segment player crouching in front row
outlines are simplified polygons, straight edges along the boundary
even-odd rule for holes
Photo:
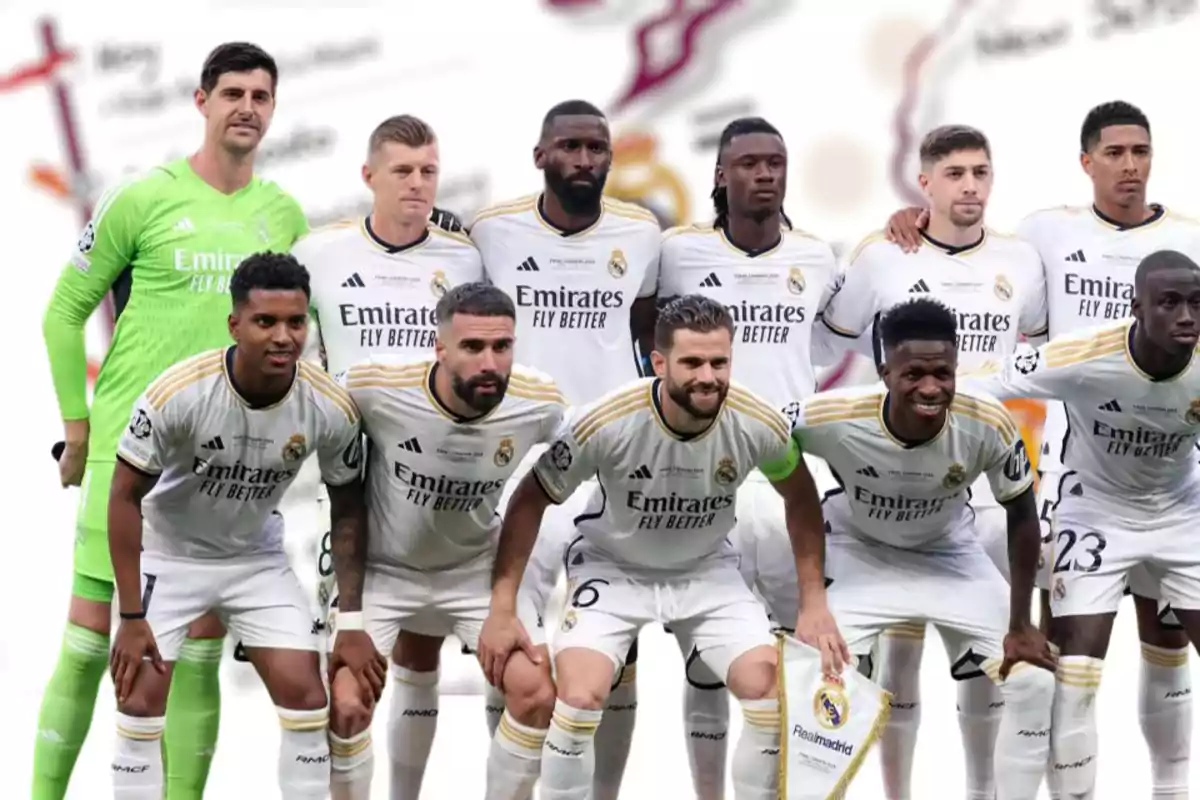
[[[474,651],[489,607],[492,568],[499,523],[497,510],[504,486],[532,447],[550,440],[562,421],[566,405],[552,379],[513,363],[516,307],[504,291],[484,283],[467,283],[449,290],[438,303],[436,353],[419,358],[379,354],[349,367],[343,381],[362,416],[369,447],[365,496],[358,500],[359,518],[333,522],[331,547],[337,590],[328,620],[334,646],[330,657],[332,780],[333,800],[368,798],[374,769],[370,733],[374,705],[381,695],[386,673],[385,652],[396,664],[400,629],[431,637],[456,636]],[[537,614],[523,603],[521,613],[528,633],[497,686],[504,691],[506,709],[495,734],[488,759],[486,796],[491,800],[524,800],[533,792],[555,695]],[[430,749],[392,734],[388,743],[392,777],[391,798],[417,799]],[[398,719],[406,706],[394,702],[391,719]]]
[[[306,340],[309,275],[290,255],[258,254],[245,259],[231,277],[233,312],[228,320],[234,346],[201,354],[171,367],[149,386],[136,405],[119,447],[109,506],[109,544],[122,617],[110,660],[117,697],[117,748],[112,766],[114,795],[119,800],[160,800],[163,795],[162,731],[172,669],[190,624],[211,611],[240,639],[275,704],[283,730],[279,759],[279,784],[285,800],[327,797],[329,779],[328,710],[308,601],[284,554],[282,519],[275,509],[305,459],[315,450],[330,494],[333,526],[344,526],[357,489],[361,454],[359,416],[350,398],[321,369],[297,362]]]
[[[820,540],[822,524],[816,488],[791,439],[786,419],[763,400],[729,381],[734,322],[725,307],[710,299],[690,294],[670,303],[658,314],[652,363],[657,377],[635,381],[580,409],[513,493],[504,521],[497,555],[490,614],[480,637],[479,658],[492,682],[511,671],[525,634],[516,612],[519,585],[548,505],[564,501],[588,476],[598,476],[588,511],[576,520],[580,536],[564,558],[570,590],[592,589],[569,609],[553,644],[558,697],[543,754],[542,792],[559,800],[586,799],[593,787],[589,753],[614,676],[641,627],[651,622],[669,623],[676,635],[689,641],[741,702],[747,723],[736,747],[732,773],[738,800],[773,800],[777,795],[780,715],[776,691],[777,656],[767,615],[738,572],[736,557],[726,539],[733,527],[736,488],[754,468],[760,468],[784,498],[790,536],[797,542]]]

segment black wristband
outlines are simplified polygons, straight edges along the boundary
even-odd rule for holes
[[[146,616],[145,611],[129,613],[125,612],[120,612],[120,619],[133,621],[134,620],[144,620]]]

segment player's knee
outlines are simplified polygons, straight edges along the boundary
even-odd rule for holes
[[[548,667],[549,659],[545,658],[541,666],[515,655],[506,667],[503,681],[505,705],[511,715],[519,722],[532,727],[543,728],[549,724],[557,696],[556,688]]]
[[[440,663],[440,655],[444,639],[440,637],[433,637],[402,630],[393,649],[392,661],[403,668],[416,672],[433,672],[439,669]]]
[[[112,614],[110,601],[103,601],[93,596],[81,596],[76,588],[72,595],[68,611],[68,621],[74,625],[105,636],[110,635]]]
[[[778,660],[776,648],[768,646],[758,646],[740,655],[732,662],[726,677],[726,682],[731,693],[740,701],[773,699],[777,694],[777,670]]]
[[[363,701],[361,687],[348,669],[342,669],[337,672],[331,686],[330,730],[334,735],[344,739],[358,734],[367,729],[372,722],[373,712]]]
[[[1027,664],[1017,664],[1000,687],[1006,707],[1018,708],[1027,713],[1031,708],[1040,712],[1044,710],[1048,724],[1050,710],[1054,700],[1056,684],[1055,674],[1047,670]]]
[[[187,633],[188,638],[195,639],[222,639],[226,634],[226,630],[218,617],[214,614],[208,614],[195,621],[189,627]]]
[[[117,712],[133,717],[156,717],[165,715],[169,685],[169,679],[162,676],[151,668],[148,663],[141,667],[140,673],[136,678],[129,696],[117,706]]]

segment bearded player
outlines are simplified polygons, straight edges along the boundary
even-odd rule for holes
[[[612,140],[604,113],[588,102],[573,100],[557,104],[546,113],[532,159],[544,178],[543,191],[484,209],[470,225],[470,234],[481,253],[488,279],[515,300],[522,363],[552,375],[570,404],[586,404],[638,376],[653,344],[661,231],[656,216],[641,207],[604,197],[603,192],[612,160]],[[608,698],[610,712],[596,739],[595,800],[615,800],[628,755],[636,710],[635,649]],[[583,509],[592,483],[549,514],[524,591],[545,602],[561,569],[562,550],[574,532],[573,520]],[[501,727],[492,744],[531,759],[540,758],[542,729],[533,738],[514,739]],[[531,468],[539,452],[535,450],[516,473],[519,477]]]
[[[725,304],[736,324],[733,348],[741,381],[783,413],[816,390],[816,381],[811,349],[812,326],[828,300],[837,271],[834,253],[826,243],[794,228],[783,210],[789,154],[779,130],[762,118],[740,118],[727,124],[719,141],[713,201],[716,214],[712,223],[679,227],[664,233],[660,267],[660,293],[667,297],[698,293]],[[716,800],[724,796],[729,717],[728,693],[724,683],[707,668],[695,648],[683,653],[687,663],[684,702],[684,729],[696,796],[702,800]],[[764,565],[760,576],[754,554],[761,538],[788,542],[782,499],[762,473],[753,470],[739,489],[737,524],[730,536],[739,552],[742,571],[753,586],[770,579],[775,567],[786,572],[792,564]],[[792,607],[784,616],[775,615],[775,623],[791,631],[796,615],[793,570],[785,604]],[[819,461],[808,464],[814,475],[820,475]]]
[[[1094,186],[1091,205],[1057,207],[1033,213],[1020,224],[1017,233],[1038,249],[1046,275],[1050,335],[1055,338],[1130,315],[1134,289],[1134,272],[1139,262],[1151,252],[1171,248],[1200,260],[1200,223],[1146,200],[1153,155],[1150,123],[1143,112],[1127,102],[1115,101],[1098,105],[1087,113],[1080,131],[1080,164]],[[1160,602],[1158,582],[1144,567],[1135,567],[1130,578],[1142,654],[1138,698],[1138,719],[1149,750],[1153,792],[1169,798],[1188,785],[1193,721],[1192,685],[1186,634]],[[1054,537],[1052,518],[1063,480],[1062,453],[1071,438],[1062,404],[1049,400],[1039,467],[1039,503],[1043,540],[1039,577],[1043,626],[1049,629],[1052,604],[1049,591]],[[919,208],[897,212],[889,222],[888,235],[910,250],[918,247],[925,221]],[[1057,776],[1050,774],[1052,791]]]

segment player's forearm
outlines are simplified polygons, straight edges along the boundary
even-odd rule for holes
[[[45,312],[43,322],[43,335],[60,412],[64,420],[80,420],[88,417],[87,394],[87,360],[85,334],[86,322],[104,296],[96,297],[91,283],[74,268],[69,266],[64,271],[57,284]]]
[[[139,499],[121,491],[110,496],[108,510],[108,541],[120,612],[126,614],[142,613],[140,556],[142,547],[142,519]]]
[[[338,589],[338,611],[361,611],[368,545],[368,527],[366,521],[365,506],[344,487],[331,487],[330,492],[331,514],[332,519],[330,545],[333,566]]]
[[[518,590],[538,535],[548,499],[531,471],[524,477],[514,492],[504,516],[493,571],[491,606],[493,611],[515,613]]]
[[[1036,503],[1031,489],[1006,506],[1008,521],[1008,545],[1011,582],[1010,617],[1010,627],[1015,629],[1031,623],[1031,606],[1041,542],[1041,533],[1036,511]]]
[[[801,608],[825,607],[826,599],[824,566],[825,558],[825,546],[824,525],[818,511],[815,520],[810,511],[794,503],[785,505],[785,520],[794,557]]]

